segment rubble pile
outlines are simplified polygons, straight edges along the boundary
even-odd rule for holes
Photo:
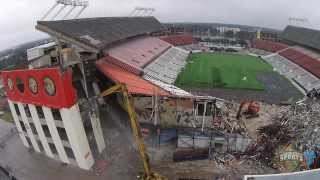
[[[305,101],[307,102],[295,104],[290,106],[285,106],[279,107],[278,112],[273,115],[270,120],[272,123],[261,127],[257,129],[258,137],[255,144],[253,144],[251,148],[248,149],[247,153],[251,158],[256,160],[260,162],[269,167],[276,167],[274,160],[276,152],[279,147],[284,146],[288,144],[292,144],[297,147],[300,152],[303,152],[305,147],[312,148],[320,148],[320,103],[315,101]]]
[[[287,106],[270,105],[261,103],[261,109],[259,116],[249,117],[244,115],[239,118],[237,116],[239,109],[239,104],[233,102],[220,104],[214,109],[211,124],[212,128],[204,133],[195,133],[191,137],[188,133],[182,134],[178,133],[178,148],[189,148],[193,154],[198,149],[204,149],[208,150],[208,156],[204,157],[211,160],[219,169],[236,174],[253,174],[257,173],[261,174],[298,171],[304,169],[312,169],[313,165],[306,165],[304,152],[312,150],[319,152],[316,147],[320,148],[320,102],[314,101],[309,99],[302,102]],[[182,154],[184,159],[193,161],[201,158],[188,158],[192,156]],[[179,146],[179,142],[183,142],[185,146]]]
[[[276,151],[279,146],[287,144],[292,138],[292,134],[288,128],[279,123],[275,123],[259,128],[258,130],[259,136],[257,140],[257,142],[252,148],[248,150],[248,154],[254,155],[255,159],[261,162],[270,167],[274,167],[274,164],[273,159],[275,155]]]
[[[316,101],[309,101],[307,102],[293,105],[289,107],[282,107],[277,115],[273,119],[275,124],[279,123],[282,131],[286,129],[288,132],[285,133],[290,132],[290,136],[292,136],[292,140],[299,149],[302,150],[303,146],[306,145],[310,147],[320,147],[320,103]]]
[[[215,111],[215,117],[213,121],[213,125],[212,128],[219,130],[224,133],[236,133],[244,135],[246,135],[246,131],[247,131],[246,127],[243,121],[241,120],[236,119],[236,114],[239,108],[240,104],[239,104],[235,102],[231,102],[227,103],[223,103],[219,109]]]

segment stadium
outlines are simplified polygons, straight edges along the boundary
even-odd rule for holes
[[[270,32],[273,36],[264,36],[260,29],[250,32],[254,36],[237,41],[223,36],[223,41],[197,35],[198,30],[188,30],[185,25],[174,25],[161,23],[155,16],[131,16],[129,17],[113,17],[81,18],[58,20],[43,20],[37,21],[36,29],[49,35],[53,41],[27,50],[27,67],[23,69],[6,70],[1,72],[9,108],[13,118],[13,125],[8,125],[4,128],[15,141],[5,146],[0,154],[5,156],[4,164],[13,168],[13,174],[19,179],[34,179],[53,176],[58,170],[63,180],[71,176],[80,179],[97,179],[101,178],[124,179],[137,175],[142,169],[136,150],[140,152],[145,177],[151,177],[148,155],[153,169],[170,179],[205,179],[233,177],[247,179],[319,179],[319,166],[314,162],[311,167],[305,159],[303,153],[319,147],[319,131],[315,127],[319,121],[317,100],[320,92],[320,31],[303,27],[289,25],[279,33]],[[15,149],[20,149],[17,154],[5,153]],[[11,129],[18,129],[14,135]],[[235,27],[231,31],[240,32]],[[13,156],[24,157],[19,160]],[[46,166],[40,166],[44,160]],[[293,167],[293,162],[300,164]]]

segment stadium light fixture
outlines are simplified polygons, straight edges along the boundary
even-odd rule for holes
[[[89,5],[88,1],[76,0],[57,0],[56,3],[65,5],[74,6],[78,6],[87,7]]]
[[[56,0],[55,3],[46,13],[41,19],[41,20],[45,20],[58,6],[62,6],[61,7],[51,19],[52,20],[53,20],[62,13],[65,8],[69,6],[72,8],[63,16],[63,19],[69,18],[68,17],[77,7],[81,7],[81,8],[78,12],[74,17],[74,18],[78,18],[85,9],[89,6],[89,2],[84,0]]]
[[[129,16],[151,16],[154,11],[155,13],[155,9],[154,8],[144,7],[135,7],[133,11],[131,12]]]

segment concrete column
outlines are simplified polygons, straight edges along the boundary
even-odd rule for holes
[[[23,104],[19,102],[18,104],[17,102],[18,106],[20,112],[21,118],[25,126],[28,136],[35,151],[40,152],[40,151],[37,141],[36,141],[33,133],[30,127],[29,121],[25,111],[24,106]]]
[[[99,96],[101,93],[101,91],[97,83],[95,82],[93,82],[92,85],[95,95]],[[104,97],[99,97],[98,100],[99,105],[105,105],[106,103],[103,98]]]
[[[68,109],[64,108],[60,109],[60,112],[64,125],[69,141],[73,151],[74,155],[79,166],[81,168],[88,170],[91,168],[94,163],[94,161],[85,132],[79,109],[77,104]]]
[[[47,107],[43,106],[42,108],[44,113],[45,119],[51,135],[53,141],[58,152],[60,158],[62,162],[67,163],[69,164],[70,162],[68,158],[63,145],[55,124],[51,109]],[[72,116],[71,119],[73,118]]]
[[[106,145],[104,139],[103,132],[101,127],[100,118],[94,113],[90,113],[90,117],[91,123],[93,130],[94,135],[98,149],[99,153],[100,153],[105,149]]]
[[[46,155],[52,158],[54,158],[54,156],[50,148],[46,137],[39,119],[38,113],[35,106],[31,104],[28,104],[31,115],[33,121],[38,134],[40,140],[45,151]]]
[[[207,109],[207,102],[204,102],[204,109],[202,119],[202,133],[204,131],[205,121],[206,107]]]
[[[18,133],[20,137],[20,139],[21,139],[24,146],[29,147],[29,145],[24,135],[24,133],[20,124],[18,115],[15,108],[13,103],[12,101],[8,99],[8,101],[11,112],[12,115],[17,128]]]

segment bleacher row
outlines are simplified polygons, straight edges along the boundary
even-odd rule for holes
[[[202,51],[202,46],[201,48],[200,44],[196,43],[198,44],[192,44],[180,46],[179,47],[187,51],[192,52],[198,52]]]
[[[173,95],[182,96],[192,96],[191,94],[173,85],[178,75],[185,66],[186,64],[186,60],[189,54],[189,52],[180,48],[171,46],[170,44],[158,38],[152,37],[145,37],[141,38],[138,38],[125,43],[120,44],[114,47],[104,50],[105,57],[102,59],[118,67],[135,75],[142,76],[141,78],[146,80],[168,92]]]
[[[248,51],[248,52],[257,56],[265,56],[271,54],[270,52],[264,50],[252,48],[251,47]]]
[[[128,42],[120,44],[114,47],[104,50],[104,54],[108,57],[107,59],[111,62],[133,73],[138,75],[142,73],[141,69],[164,52],[172,46],[170,44],[157,38],[153,37],[143,37],[145,38],[140,38],[132,40]]]
[[[162,55],[158,58],[152,62],[143,69],[144,73],[144,77],[151,77],[169,84],[173,84],[181,70],[185,67],[187,58],[189,53],[186,51],[179,48],[173,47],[172,47]]]
[[[263,56],[264,59],[268,62],[282,74],[296,82],[298,84],[307,92],[315,88],[320,88],[320,61],[302,52],[301,48],[291,47],[284,45],[278,45],[282,43],[268,41],[257,40],[252,43],[253,48],[261,49],[267,51],[273,52],[279,54],[274,54]]]
[[[161,36],[160,39],[169,43],[175,46],[179,46],[184,45],[192,44],[196,41],[195,40],[192,35],[189,35],[184,34],[180,35],[175,35],[165,36]]]
[[[287,45],[282,43],[276,42],[267,41],[263,40],[253,40],[251,44],[252,48],[260,49],[265,50],[271,52],[277,52],[284,49],[290,47]]]
[[[177,96],[181,96],[185,97],[189,96],[193,96],[193,95],[182,89],[170,84],[164,82],[156,79],[154,77],[148,76],[144,76],[144,79],[162,88],[171,94]]]
[[[286,58],[299,65],[313,74],[319,78],[320,78],[320,62],[317,60],[304,54],[303,53],[293,49],[288,49],[284,51],[279,53],[282,56]]]
[[[298,51],[302,52],[310,57],[311,57],[320,61],[320,54],[315,52],[315,51],[301,47],[302,46],[295,46],[292,48]]]
[[[320,79],[315,76],[298,65],[283,57],[277,54],[273,54],[268,56],[263,57],[265,61],[266,61],[274,67],[276,71],[283,75],[288,79],[291,79],[307,92],[311,91],[314,88],[320,88]]]

